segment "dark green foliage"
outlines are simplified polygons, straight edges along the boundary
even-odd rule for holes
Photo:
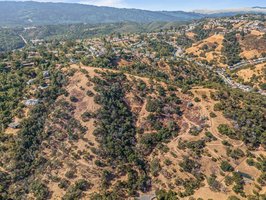
[[[140,143],[144,145],[145,148],[141,151],[145,154],[149,154],[155,146],[161,143],[162,142],[168,142],[166,141],[177,134],[176,130],[173,131],[163,127],[156,133],[146,134],[141,137]]]
[[[65,177],[69,178],[67,179],[72,179],[76,177],[76,170],[70,170],[65,173]]]
[[[204,140],[192,141],[184,141],[180,140],[178,144],[178,146],[180,149],[184,149],[188,148],[189,149],[193,152],[195,153],[195,155],[199,156],[203,153],[205,145],[205,141]]]
[[[149,66],[146,64],[139,62],[135,62],[132,66],[128,67],[124,67],[123,71],[124,70],[132,74],[136,74],[137,75],[149,77],[153,78],[157,80],[161,80],[165,81],[169,80],[169,75],[164,72],[160,70],[155,66]]]
[[[195,97],[194,100],[196,102],[200,102],[201,100],[197,97]]]
[[[23,104],[19,104],[23,99],[23,95],[25,90],[26,84],[26,82],[31,71],[25,69],[19,68],[14,68],[16,67],[12,68],[9,68],[0,73],[0,118],[1,124],[0,131],[2,128],[6,128],[9,123],[11,123],[12,119],[19,109],[23,108]]]
[[[214,118],[218,116],[213,112],[211,112],[210,115],[211,118]]]
[[[212,174],[211,176],[207,178],[207,182],[209,185],[211,189],[212,190],[217,192],[220,191],[222,185],[221,184],[217,179],[216,181],[216,176]]]
[[[86,93],[89,97],[93,97],[94,95],[95,94],[91,91],[89,89]]]
[[[87,5],[74,4],[52,3],[23,2],[1,2],[0,7],[1,18],[0,25],[8,26],[11,25],[19,25],[23,26],[51,24],[60,24],[89,23],[93,24],[98,23],[106,23],[123,22],[127,21],[143,23],[158,21],[171,21],[169,22],[178,21],[185,21],[189,20],[198,19],[205,16],[201,14],[178,11],[173,12],[159,11],[149,11],[134,9],[122,9],[107,7],[99,7]],[[29,21],[29,16],[32,22]],[[49,13],[49,16],[46,14]],[[16,12],[12,11],[16,10]]]
[[[255,162],[253,158],[248,158],[246,161],[249,166],[254,166]]]
[[[109,186],[112,179],[113,179],[113,175],[110,171],[106,170],[105,169],[102,173],[101,182],[103,190],[104,189],[108,189]]]
[[[206,141],[216,141],[217,139],[211,132],[207,131],[206,133],[205,131],[205,136],[207,137]]]
[[[31,184],[31,189],[33,193],[37,200],[44,200],[49,198],[49,191],[47,186],[39,181],[36,181]]]
[[[264,172],[266,171],[266,157],[265,156],[261,156],[256,160],[258,161],[255,166],[261,171]]]
[[[146,106],[146,111],[151,112],[146,119],[152,130],[156,130],[156,134],[155,132],[142,135],[139,142],[143,145],[141,149],[142,153],[148,154],[157,146],[163,142],[168,142],[172,137],[177,136],[179,128],[178,124],[175,121],[175,115],[182,116],[179,105],[181,101],[176,95],[175,93],[170,93],[170,95],[166,94],[166,91],[161,87],[157,87],[159,93],[163,93],[165,94],[157,98],[153,98],[149,97],[148,98]],[[168,122],[167,124],[162,123],[164,120]]]
[[[235,183],[235,185],[233,187],[233,191],[238,194],[240,194],[242,196],[246,195],[244,193],[244,182],[243,178],[241,174],[237,172],[234,172],[233,175],[233,179]]]
[[[240,200],[238,197],[234,196],[230,196],[230,198],[229,196],[227,200]]]
[[[135,143],[135,136],[134,119],[130,110],[126,104],[124,100],[124,88],[122,84],[126,81],[125,75],[112,73],[103,75],[104,80],[100,79],[93,79],[94,83],[97,84],[96,91],[100,94],[95,97],[95,101],[103,106],[98,112],[97,117],[100,122],[100,126],[94,131],[94,135],[97,137],[100,142],[101,146],[102,156],[109,158],[115,161],[129,162],[135,159],[135,153],[134,149]]]
[[[30,112],[28,116],[21,124],[21,130],[15,135],[5,135],[0,130],[0,155],[4,155],[0,163],[0,167],[10,173],[0,172],[0,199],[15,199],[31,192],[38,199],[47,199],[49,195],[46,183],[51,180],[67,192],[63,199],[82,199],[84,191],[91,185],[83,180],[71,185],[69,180],[81,175],[85,177],[82,170],[77,173],[74,163],[65,175],[67,179],[52,176],[39,181],[31,181],[39,178],[38,173],[44,171],[46,174],[49,167],[60,168],[65,161],[61,162],[53,159],[45,160],[51,156],[42,153],[52,145],[52,157],[58,155],[54,146],[58,144],[76,161],[82,158],[95,165],[102,170],[102,189],[101,194],[95,194],[91,199],[123,199],[137,195],[139,191],[146,192],[151,188],[150,174],[155,177],[160,175],[162,167],[157,159],[147,162],[146,156],[152,152],[163,155],[169,152],[173,157],[178,158],[178,154],[166,145],[172,138],[177,136],[183,110],[196,108],[188,105],[186,101],[182,102],[177,95],[178,86],[182,86],[182,91],[192,95],[188,90],[194,86],[204,84],[207,88],[209,83],[216,82],[212,86],[216,91],[221,88],[221,92],[213,92],[213,98],[221,102],[214,107],[223,113],[231,121],[230,125],[223,124],[218,127],[220,133],[236,139],[241,139],[251,148],[265,147],[266,136],[265,131],[265,97],[255,94],[224,88],[223,84],[219,85],[215,75],[194,63],[183,60],[169,58],[175,51],[166,43],[159,40],[165,37],[161,34],[153,41],[147,40],[149,48],[156,50],[158,56],[166,56],[165,62],[169,65],[169,69],[161,70],[164,66],[158,66],[155,61],[150,64],[135,61],[131,54],[127,57],[135,64],[118,69],[117,62],[118,58],[112,52],[111,44],[106,43],[107,55],[95,58],[75,55],[73,48],[83,50],[84,46],[74,41],[48,43],[32,48],[41,49],[39,58],[33,58],[34,66],[26,69],[21,67],[27,57],[26,53],[29,47],[17,52],[1,54],[0,75],[0,118],[3,122],[3,130],[10,123],[15,116],[23,116],[23,110],[25,106],[21,103],[25,98],[36,98],[40,100],[38,105],[30,107]],[[89,90],[86,95],[94,98],[96,103],[100,104],[101,108],[94,113],[80,113],[82,121],[86,122],[93,119],[97,129],[93,132],[96,137],[97,146],[83,135],[88,131],[75,117],[78,98],[71,96],[61,88],[67,80],[59,68],[68,69],[68,55],[72,54],[77,63],[81,59],[88,64],[98,67],[120,70],[127,74],[99,71],[93,80],[85,69],[80,70],[94,84],[88,83],[87,87],[94,85],[95,94]],[[212,133],[204,131],[206,135],[197,140],[180,142],[179,147],[183,148],[188,156],[182,162],[176,163],[166,157],[162,160],[166,168],[170,169],[179,163],[182,172],[190,178],[182,180],[174,174],[173,178],[177,179],[176,183],[171,182],[166,186],[173,189],[175,184],[182,187],[178,193],[181,198],[194,194],[195,190],[204,185],[202,181],[206,178],[211,190],[220,191],[220,185],[214,175],[204,177],[201,171],[201,164],[197,161],[203,153],[206,143],[217,140]],[[243,189],[243,173],[239,173],[224,177],[226,184],[232,185],[234,191],[244,196]],[[254,159],[246,161],[264,173],[257,180],[263,187],[265,176],[266,164],[264,156],[252,157],[250,152],[246,156]],[[128,98],[128,94],[134,95],[133,100],[139,108],[147,103],[146,108],[149,113],[144,122],[136,131],[136,126],[138,111]],[[235,148],[227,142],[223,142],[227,149],[227,155],[234,159],[240,159],[246,155],[241,149]],[[158,199],[176,199],[176,194],[171,191],[159,191]],[[221,166],[222,171],[230,172],[234,170],[228,161],[222,161]],[[190,133],[198,136],[205,127],[192,127]],[[76,141],[85,141],[85,150],[77,150]],[[64,95],[74,103],[69,103],[61,100],[55,101],[59,95]],[[45,89],[37,89],[34,94],[26,93],[32,88],[40,86],[49,86]],[[150,77],[149,84],[130,75]],[[51,76],[48,81],[43,80],[43,71],[49,70]],[[49,52],[54,48],[60,51],[58,57]],[[32,84],[27,85],[27,80],[36,78]],[[166,82],[167,87],[162,87],[158,81]],[[76,70],[69,70],[68,75],[73,76]],[[127,180],[115,181],[121,177],[127,177]],[[66,140],[72,148],[65,147]],[[221,160],[212,158],[217,164]],[[215,113],[210,113],[210,117],[215,117]],[[207,37],[206,31],[201,37]],[[177,173],[176,167],[171,172]],[[79,87],[85,93],[84,87]]]
[[[86,122],[90,120],[92,116],[89,112],[85,112],[81,115],[82,121]]]
[[[121,187],[128,190],[129,194],[135,194],[137,190],[147,191],[150,186],[150,179],[147,175],[145,170],[146,166],[145,162],[139,156],[135,145],[136,143],[136,128],[134,127],[135,119],[124,99],[125,94],[128,82],[125,75],[116,73],[109,72],[107,73],[101,73],[101,78],[94,78],[92,82],[96,85],[94,89],[99,93],[94,97],[96,102],[102,106],[97,114],[98,126],[94,133],[100,144],[99,155],[106,160],[108,164],[114,166],[114,163],[117,167],[124,168],[129,165],[133,167],[127,170],[128,176],[127,184]],[[108,181],[103,181],[104,188],[108,187]],[[134,166],[138,168],[138,171],[134,170]]]
[[[69,186],[70,182],[66,179],[63,179],[59,182],[58,187],[62,189],[67,189]]]
[[[241,61],[240,55],[241,51],[240,45],[236,37],[236,32],[230,32],[225,35],[223,43],[223,49],[222,51],[225,56],[226,56],[227,60],[227,64],[229,65],[233,65]]]
[[[117,191],[105,192],[103,194],[97,193],[92,195],[90,199],[93,200],[124,200],[123,194],[120,194],[123,192],[120,190],[115,190]]]
[[[187,157],[184,157],[182,162],[180,163],[179,164],[179,165],[182,169],[184,171],[190,173],[196,177],[197,179],[201,179],[201,175],[200,170],[201,166],[198,162]]]
[[[157,190],[156,193],[156,198],[159,200],[176,200],[178,199],[177,194],[177,193],[171,190],[169,191],[161,190]]]
[[[182,46],[186,47],[190,47],[192,45],[193,41],[184,34],[185,35],[182,35],[178,36],[176,42],[178,43],[176,44]]]
[[[1,179],[0,186],[0,199],[6,199],[8,194],[7,191],[8,191],[8,187],[11,182],[11,178],[8,173],[0,171],[0,181]]]
[[[183,192],[178,192],[178,196],[180,196],[182,198],[190,196],[194,194],[195,192],[195,190],[199,189],[201,185],[201,182],[203,179],[199,177],[200,178],[195,179],[191,178],[183,180],[182,183],[182,184],[185,189],[185,191]]]
[[[151,40],[150,42],[149,40],[149,47],[151,47],[156,53],[157,51],[157,56],[160,57],[173,55],[174,48],[173,47],[173,46],[168,44],[168,43],[160,41],[155,40]]]
[[[147,101],[146,108],[146,110],[149,112],[155,112],[160,109],[162,105],[160,103],[158,100],[154,100],[150,99]]]
[[[141,174],[141,175],[135,170],[129,169],[128,172],[128,178],[127,185],[129,194],[134,195],[138,194],[136,192],[139,190],[143,192],[147,192],[150,187],[150,183],[151,181],[149,177],[145,174]]]
[[[153,159],[150,165],[151,169],[151,172],[153,176],[158,176],[161,169],[160,163],[158,159],[154,159],[154,161]]]
[[[235,169],[230,165],[230,163],[226,161],[222,161],[221,164],[221,166],[220,166],[223,171],[227,172],[231,172]]]
[[[262,186],[266,186],[266,172],[263,172],[259,177],[257,180],[261,185]]]
[[[218,111],[222,110],[222,104],[221,103],[217,103],[215,104],[214,105],[214,111]]]
[[[70,101],[75,103],[79,101],[77,97],[73,96],[70,96]]]
[[[262,90],[266,90],[266,83],[262,83],[261,85],[260,83],[260,87]]]
[[[81,198],[84,191],[85,191],[90,187],[90,183],[88,181],[81,179],[77,181],[73,184],[75,185],[70,186],[67,191],[65,195],[64,195],[62,199],[65,200],[77,200]]]
[[[232,185],[234,181],[232,176],[229,176],[229,175],[225,177],[225,184],[228,186]]]
[[[204,29],[204,24],[201,24],[196,27],[195,28],[193,31],[195,34],[196,32],[196,39],[199,40],[197,41],[202,40],[206,38],[210,36],[209,35],[211,31],[210,29]]]
[[[23,41],[20,37],[18,33],[15,32],[17,31],[16,29],[12,29],[0,28],[0,52],[3,51],[10,51],[14,49],[22,48],[25,45]]]
[[[250,93],[244,93],[239,90],[225,90],[218,92],[214,95],[221,101],[220,108],[222,109],[225,116],[235,121],[236,127],[235,125],[233,130],[226,125],[220,125],[218,129],[222,134],[226,134],[230,137],[240,139],[246,143],[250,148],[258,147],[261,144],[264,148],[265,146],[266,137],[265,132],[266,127],[265,120],[265,104],[266,100],[264,96]],[[242,106],[239,105],[242,104]]]
[[[17,185],[16,189],[11,193],[9,197],[17,196],[20,194],[24,194],[25,191],[30,189],[29,184],[25,184],[35,171],[41,167],[46,163],[46,159],[38,154],[39,152],[41,144],[50,134],[44,130],[46,121],[51,110],[53,110],[53,104],[56,98],[64,92],[61,88],[65,81],[64,75],[58,71],[54,70],[50,79],[50,87],[43,91],[39,91],[35,94],[38,99],[42,99],[42,102],[36,105],[30,109],[29,116],[22,121],[20,126],[21,128],[17,134],[14,141],[10,140],[12,147],[9,152],[13,154],[7,162],[12,162],[12,166],[10,169],[10,176],[13,179],[10,179],[10,183]],[[36,182],[32,188],[38,199],[46,199],[48,194],[46,187],[41,183]],[[25,83],[25,80],[23,76],[21,76],[22,81],[18,79],[20,82],[20,86],[16,89],[22,89],[15,94],[19,94],[18,96],[8,97],[10,102],[15,103],[21,100],[19,95],[22,95],[23,91],[22,87]],[[17,74],[19,76],[22,75],[20,69],[16,71],[12,71],[13,81],[15,83],[16,79],[15,78]],[[2,105],[5,105],[7,99],[3,99]],[[14,117],[10,113],[6,116]],[[7,90],[9,86],[10,88],[9,84],[6,84]],[[29,70],[29,73],[34,73]],[[17,184],[20,182],[22,184]],[[16,85],[12,85],[12,87]]]
[[[222,134],[226,135],[231,138],[235,139],[237,138],[235,132],[232,130],[234,129],[232,129],[226,124],[220,124],[218,127],[218,131]]]
[[[16,179],[18,180],[22,178],[24,178],[30,175],[31,168],[34,161],[37,155],[36,154],[39,146],[41,142],[47,135],[42,135],[45,121],[47,117],[47,108],[43,105],[37,105],[31,112],[30,117],[22,123],[22,128],[18,135],[19,139],[17,142],[15,149],[16,154],[15,156],[16,164],[16,168],[20,169],[16,172]],[[38,119],[38,122],[36,122],[36,119]]]
[[[102,161],[98,160],[95,160],[94,164],[95,162],[95,166],[96,165],[100,167],[104,167],[105,165]]]
[[[228,146],[232,146],[227,140],[223,140],[222,143],[223,145]]]
[[[227,148],[227,154],[228,156],[233,158],[234,159],[239,159],[245,156],[245,153],[240,149],[239,148],[232,150],[229,148]]]
[[[202,129],[203,128],[196,126],[194,126],[190,128],[189,133],[194,136],[197,136],[201,133]]]

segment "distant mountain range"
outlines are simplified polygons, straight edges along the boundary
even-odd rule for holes
[[[219,12],[203,11],[188,12],[180,11],[152,11],[136,9],[123,9],[108,7],[101,7],[88,5],[64,3],[44,3],[28,1],[29,2],[0,1],[0,26],[20,26],[43,25],[69,24],[82,23],[96,24],[97,23],[122,22],[131,21],[131,22],[146,23],[158,21],[166,22],[179,21],[186,21],[204,18],[205,17],[216,17],[232,15],[240,13],[247,12],[247,11],[240,10]],[[257,12],[264,11],[265,8],[256,7],[252,9]]]
[[[231,9],[215,10],[197,10],[193,11],[196,13],[203,14],[218,14],[225,13],[223,14],[233,13],[237,14],[254,13],[259,13],[266,14],[266,7],[260,7],[256,6],[258,7],[252,7]]]

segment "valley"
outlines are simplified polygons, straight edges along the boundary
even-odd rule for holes
[[[166,25],[160,30],[134,32],[126,31],[80,38],[56,38],[57,34],[50,38],[39,38],[35,28],[22,31],[20,38],[26,44],[22,49],[0,52],[0,59],[0,199],[61,199],[65,200],[80,199],[141,199],[226,199],[230,200],[245,199],[265,199],[266,189],[266,152],[265,117],[266,89],[265,84],[266,28],[265,15],[248,14],[230,17],[203,19],[185,24]],[[32,38],[22,33],[31,33]]]

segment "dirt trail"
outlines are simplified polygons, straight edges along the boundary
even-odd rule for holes
[[[241,141],[239,141],[233,140],[225,136],[221,135],[218,131],[218,126],[221,124],[228,124],[230,127],[231,123],[231,122],[223,116],[222,112],[215,112],[216,115],[218,115],[214,118],[209,117],[210,112],[214,112],[214,105],[219,101],[216,101],[212,100],[210,96],[210,92],[214,92],[215,90],[203,88],[196,88],[198,89],[193,89],[192,91],[195,96],[201,99],[202,99],[198,104],[201,108],[201,112],[204,116],[208,116],[209,118],[209,127],[210,125],[209,131],[220,141],[228,140],[229,141],[235,146],[233,147],[239,147],[243,145],[244,143]],[[206,95],[207,97],[208,98],[204,99],[202,97],[202,95]],[[215,144],[217,145],[222,145],[221,142],[220,144]],[[216,145],[214,144],[209,144],[213,146]]]

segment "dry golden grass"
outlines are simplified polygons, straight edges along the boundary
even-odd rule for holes
[[[128,66],[132,65],[132,63],[127,61],[123,59],[121,59],[120,61],[119,59],[118,66],[121,67]]]
[[[191,39],[195,39],[194,38],[196,34],[192,32],[187,32],[186,35],[188,37]]]
[[[248,59],[252,59],[256,57],[260,57],[263,53],[266,53],[266,44],[265,46],[266,40],[264,39],[263,38],[263,33],[254,30],[249,34],[247,35],[239,41],[242,51],[240,55],[242,57]]]
[[[184,189],[175,185],[175,178],[193,178],[192,174],[181,171],[179,164],[183,160],[183,156],[192,156],[189,150],[182,150],[177,147],[180,140],[195,141],[202,139],[206,130],[210,131],[219,140],[208,143],[201,157],[196,160],[202,165],[201,171],[209,177],[213,172],[217,175],[217,179],[223,184],[224,177],[220,173],[220,163],[222,159],[226,158],[226,150],[224,145],[222,145],[222,140],[228,140],[235,148],[238,147],[245,151],[246,149],[242,142],[229,139],[229,138],[220,134],[216,128],[221,124],[229,124],[231,127],[231,122],[223,116],[222,112],[216,112],[217,118],[210,118],[206,120],[202,120],[203,117],[209,117],[209,113],[213,111],[213,107],[216,102],[210,98],[210,93],[215,90],[203,88],[194,88],[192,92],[194,96],[181,93],[179,89],[175,90],[176,95],[184,102],[180,106],[183,113],[182,117],[176,117],[175,120],[181,129],[178,136],[165,145],[169,148],[169,152],[164,152],[156,148],[146,158],[149,163],[156,158],[159,160],[162,167],[158,177],[152,177],[152,191],[163,188],[168,189],[172,189],[178,192]],[[71,153],[67,154],[59,149],[54,157],[52,149],[46,148],[43,153],[53,162],[56,158],[64,164],[57,169],[49,169],[49,174],[63,178],[68,170],[75,165],[76,169],[76,177],[70,180],[71,184],[82,177],[93,183],[93,187],[86,192],[84,199],[88,199],[90,194],[101,191],[101,169],[94,164],[95,159],[100,159],[88,147],[88,143],[80,139],[77,143],[73,143],[64,141],[60,145],[64,144],[66,149],[71,149],[71,152],[87,151],[95,157],[91,160],[86,160],[82,157],[76,160],[73,160]],[[90,90],[96,93],[93,89],[93,83],[88,80],[85,74],[79,71],[79,69],[85,69],[91,78],[97,76],[95,70],[104,71],[108,69],[102,69],[75,65],[70,67],[78,70],[70,79],[69,85],[66,88],[70,95],[76,96],[79,100],[75,105],[74,118],[81,122],[82,126],[87,126],[88,130],[85,135],[86,140],[93,143],[96,148],[98,144],[92,133],[95,128],[94,121],[82,122],[80,115],[85,111],[92,112],[96,112],[101,107],[93,102],[93,97],[86,96],[86,91]],[[145,82],[149,88],[151,85],[150,79],[126,74],[128,81],[133,84],[132,88],[126,95],[125,100],[136,117],[136,127],[138,128],[145,125],[145,119],[149,114],[146,110],[146,99],[139,101],[134,98],[139,95],[134,85],[137,79]],[[229,187],[227,192],[212,192],[205,181],[205,186],[196,191],[194,197],[200,197],[206,199],[210,198],[217,199],[225,199],[230,195],[234,194]],[[48,186],[52,194],[52,199],[61,199],[66,192],[59,188],[57,183],[50,181],[46,174],[42,178],[48,180]],[[240,170],[258,177],[260,173],[259,171],[246,165],[246,162],[238,163],[230,163]],[[188,132],[192,126],[202,126],[207,125],[201,133],[197,136],[193,136]],[[167,85],[164,83],[155,81],[153,84],[160,85],[166,89]],[[119,180],[126,180],[127,177],[122,176],[116,178],[112,185]],[[247,189],[249,195],[254,187],[254,182]],[[173,163],[168,166],[164,163],[167,158]],[[194,102],[194,97],[197,97],[201,99],[199,103]],[[186,106],[189,102],[193,102],[194,106],[190,107]],[[69,97],[60,97],[59,100],[62,99],[69,101]],[[158,93],[152,93],[152,97],[158,97]],[[206,99],[202,98],[202,95],[207,95]],[[213,161],[212,157],[217,159],[217,162]],[[259,152],[254,152],[254,154],[259,154]],[[115,70],[107,70],[115,72]]]
[[[191,54],[192,54],[199,57],[200,60],[207,60],[208,62],[215,61],[216,61],[220,64],[218,65],[223,65],[220,62],[221,53],[223,45],[222,45],[224,37],[223,35],[218,34],[209,37],[201,41],[194,44],[193,45],[193,46],[187,49],[186,48],[186,53]],[[217,47],[213,50],[215,51],[206,52],[202,50],[202,48],[205,44],[206,45],[210,47],[213,45],[217,45]],[[205,56],[203,57],[201,56],[202,52]]]
[[[259,37],[264,35],[266,33],[256,30],[252,30],[251,33],[251,35],[254,35]]]
[[[240,53],[240,56],[243,58],[250,59],[254,59],[256,57],[260,57],[261,55],[261,54],[258,50],[254,49],[252,50],[245,50]]]
[[[237,73],[237,75],[246,82],[249,82],[253,76],[257,76],[255,77],[261,76],[261,78],[259,78],[259,82],[265,83],[266,81],[264,77],[263,76],[264,71],[266,68],[266,63],[260,63],[262,64],[258,64],[253,67],[248,68],[240,70]]]
[[[93,89],[93,83],[89,82],[87,76],[78,70],[70,79],[68,85],[66,88],[70,96],[76,96],[79,100],[75,105],[74,118],[80,122],[82,126],[87,127],[88,129],[83,138],[85,139],[79,139],[78,143],[73,143],[67,140],[61,141],[62,145],[64,145],[66,149],[70,150],[71,154],[66,154],[65,152],[61,152],[60,147],[55,156],[52,149],[48,148],[44,149],[44,152],[47,158],[50,158],[50,160],[57,159],[64,165],[59,168],[55,169],[50,169],[49,172],[51,175],[59,177],[64,178],[66,173],[72,168],[76,168],[75,178],[69,179],[70,183],[72,184],[79,179],[85,178],[90,181],[93,185],[91,189],[86,193],[87,197],[92,193],[100,191],[101,179],[101,172],[94,162],[97,157],[91,150],[88,146],[88,142],[94,145],[92,146],[97,148],[98,144],[93,133],[95,127],[93,118],[87,122],[83,122],[81,118],[81,114],[85,112],[93,113],[97,111],[101,107],[95,103],[92,97],[87,96],[86,93],[89,90],[95,94],[95,91]],[[58,183],[52,182],[54,181],[49,181],[48,185],[49,189],[52,193],[52,199],[61,199],[66,191],[58,187]],[[73,160],[73,156],[72,153],[79,154],[79,152],[83,152],[86,151],[95,158],[91,160],[88,160],[82,157],[77,160]],[[96,74],[93,69],[87,69],[88,73],[90,77],[94,77]],[[57,99],[60,100],[64,99],[70,103],[69,97],[64,97],[62,96]],[[79,69],[80,66],[74,65],[70,68]],[[47,176],[43,176],[43,180],[49,180]]]
[[[232,26],[236,29],[237,29],[241,27],[246,24],[246,21],[242,21],[242,22],[237,23]]]

